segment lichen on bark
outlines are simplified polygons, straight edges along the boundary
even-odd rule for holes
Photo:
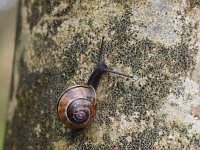
[[[162,0],[122,1],[117,0],[113,1],[89,0],[59,1],[53,2],[46,0],[32,1],[22,0],[19,6],[19,13],[14,72],[12,96],[9,103],[9,114],[5,142],[5,149],[123,149],[196,149],[200,147],[200,131],[198,127],[200,123],[199,71],[200,27],[199,6],[190,1],[166,1]],[[78,84],[85,84],[90,74],[97,63],[101,37],[105,35],[104,54],[105,63],[110,67],[133,75],[133,79],[107,74],[103,77],[98,90],[97,114],[93,123],[85,129],[78,131],[68,129],[60,122],[55,111],[58,98],[65,88]]]

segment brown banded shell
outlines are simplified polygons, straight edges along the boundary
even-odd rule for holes
[[[57,109],[58,115],[62,122],[67,126],[74,129],[83,128],[90,124],[94,117],[96,113],[96,94],[94,88],[90,86],[84,85],[79,85],[81,86],[76,86],[68,89],[64,91],[64,92],[60,97],[57,105]]]

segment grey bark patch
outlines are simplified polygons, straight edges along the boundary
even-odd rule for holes
[[[38,22],[42,16],[42,14],[39,9],[39,2],[35,1],[33,5],[31,5],[31,15],[29,12],[28,15],[27,21],[29,22],[30,26],[30,31],[32,31],[32,29]]]
[[[63,9],[57,12],[54,16],[60,17],[66,15],[70,12],[71,12],[72,8],[73,10],[73,5],[78,1],[74,0],[69,0],[68,4],[69,3],[64,9]]]
[[[132,65],[133,74],[136,74],[142,78],[145,77],[147,78],[144,85],[140,85],[139,81],[139,88],[133,84],[128,88],[122,83],[118,82],[114,88],[108,90],[112,91],[112,97],[110,103],[113,106],[111,110],[115,112],[116,104],[122,103],[123,104],[120,110],[127,115],[131,115],[134,111],[138,111],[140,114],[139,120],[144,119],[146,120],[148,118],[144,118],[147,110],[154,110],[159,109],[163,102],[162,101],[163,98],[166,97],[169,92],[171,85],[175,79],[178,80],[180,76],[185,77],[188,72],[193,69],[194,65],[194,57],[196,54],[197,50],[195,49],[189,51],[187,46],[184,44],[174,48],[167,49],[162,46],[158,46],[158,47],[154,44],[147,40],[148,41],[140,41],[133,45],[129,47],[125,47],[121,48],[117,47],[111,49],[123,49],[123,51],[118,51],[118,55],[115,59],[113,56],[113,62],[120,61],[119,57],[125,65]],[[125,98],[122,102],[118,101],[114,103],[112,99],[119,99],[124,93],[131,94],[131,98]],[[152,52],[153,48],[157,49],[156,55],[149,57]],[[169,69],[170,74],[165,73],[166,69]],[[126,41],[122,43],[129,43]]]
[[[26,4],[27,8],[31,7],[30,9],[31,11],[29,12],[28,10],[28,16],[27,21],[29,22],[30,26],[30,31],[32,31],[33,27],[38,23],[41,17],[45,14],[50,14],[54,8],[55,7],[56,7],[61,3],[57,1],[53,1],[45,0],[43,1],[34,1],[32,5],[30,6],[29,5],[28,1],[25,1],[25,6]]]
[[[128,65],[132,67],[133,73],[142,76],[153,72],[159,74],[159,70],[163,68],[166,64],[170,72],[176,74],[181,75],[193,68],[190,67],[194,65],[194,57],[197,53],[197,49],[189,50],[188,45],[184,43],[182,43],[173,48],[167,48],[163,45],[159,43],[155,43],[149,39],[137,40],[137,31],[132,31],[131,27],[132,25],[130,21],[130,17],[131,13],[127,10],[122,17],[113,19],[110,23],[109,35],[113,38],[107,46],[107,51],[112,55],[112,50],[117,51],[117,57],[113,57],[113,61],[116,63],[124,63],[124,65]],[[129,44],[132,42],[134,44]]]
[[[46,21],[47,25],[48,32],[49,30],[50,32],[49,31],[47,35],[52,36],[56,35],[58,31],[58,29],[63,22],[65,20],[60,19],[58,20],[54,20],[51,22]]]
[[[192,8],[193,8],[197,6],[200,6],[200,1],[198,0],[190,0],[191,9]]]
[[[54,126],[50,123],[55,119],[51,116],[56,116],[54,109],[54,107],[56,104],[54,100],[58,98],[54,96],[59,93],[54,93],[58,87],[50,87],[55,89],[52,92],[46,89],[50,86],[49,82],[58,82],[59,78],[55,78],[55,72],[51,71],[45,71],[41,74],[36,72],[37,73],[29,73],[25,65],[22,60],[20,66],[24,68],[19,72],[21,72],[20,76],[22,77],[19,81],[19,85],[24,85],[19,87],[16,96],[19,101],[18,106],[15,112],[13,120],[14,124],[8,124],[12,129],[12,136],[7,135],[6,138],[10,138],[10,143],[6,145],[6,149],[11,149],[11,147],[21,147],[22,149],[26,149],[31,146],[34,149],[38,149],[38,147],[46,149],[51,149],[51,142],[48,137],[46,137],[47,130],[51,130]],[[38,136],[34,130],[37,126],[37,124],[41,124],[41,131]],[[38,139],[40,141],[46,143],[50,143],[44,146],[38,144]],[[39,89],[43,87],[43,90]],[[54,134],[50,134],[51,137]],[[22,143],[21,141],[27,141]],[[32,140],[37,138],[37,140]],[[51,105],[48,104],[51,103]],[[48,122],[47,119],[45,119],[48,118]],[[14,138],[17,137],[17,139]]]
[[[58,49],[60,47],[50,38],[48,38],[48,37],[41,34],[37,34],[33,35],[36,37],[33,40],[33,46],[34,52],[36,56],[36,57],[41,58],[43,57],[41,56],[45,53],[47,53],[47,50],[48,52],[51,47],[54,50]],[[51,58],[52,58],[52,56],[48,56]]]

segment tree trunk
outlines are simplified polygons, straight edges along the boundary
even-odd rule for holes
[[[21,0],[19,7],[19,11],[13,74],[7,119],[7,128],[5,138],[5,150],[15,149],[20,150],[34,149],[46,150],[53,149],[57,150],[64,149],[133,149],[137,150],[162,149],[198,149],[200,145],[200,99],[199,95],[200,73],[200,3],[192,0],[175,1],[155,0],[126,1],[115,0],[111,1],[93,0],[82,0],[57,1],[39,0],[35,1]],[[99,49],[103,35],[105,38],[103,58],[109,67],[133,76],[133,78],[128,78],[111,74],[105,74],[102,78],[97,91],[97,111],[96,116],[92,124],[82,130],[70,130],[59,120],[56,110],[57,102],[60,95],[65,89],[75,85],[85,84],[99,59]]]

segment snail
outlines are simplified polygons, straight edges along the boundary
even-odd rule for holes
[[[108,68],[108,67],[104,62],[100,62],[90,76],[88,80],[87,84],[74,86],[67,89],[63,92],[59,98],[57,105],[57,112],[60,119],[67,127],[74,129],[81,129],[87,127],[93,120],[95,116],[96,112],[96,91],[100,81],[102,75],[107,72],[117,74],[128,77],[133,77],[123,73],[114,71]],[[100,55],[102,52],[103,46],[103,42],[104,38],[102,38],[101,46],[100,51]]]

